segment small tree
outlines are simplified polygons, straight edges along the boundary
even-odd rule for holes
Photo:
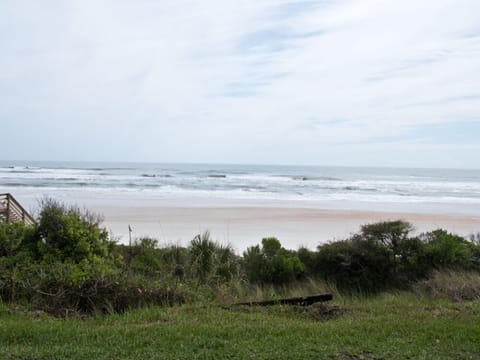
[[[364,225],[361,228],[360,236],[368,240],[382,244],[391,251],[391,259],[393,266],[393,271],[396,272],[397,268],[398,258],[400,254],[400,248],[402,243],[407,240],[410,232],[413,228],[410,223],[402,220],[398,220],[394,221],[387,221]]]

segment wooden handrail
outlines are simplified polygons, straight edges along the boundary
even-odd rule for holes
[[[0,220],[2,220],[7,224],[16,222],[21,221],[26,224],[31,225],[35,224],[35,220],[33,218],[21,205],[10,193],[0,194]]]

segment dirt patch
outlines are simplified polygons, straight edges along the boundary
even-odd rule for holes
[[[365,352],[360,353],[362,354],[357,354],[341,353],[333,357],[332,358],[332,359],[339,360],[382,360],[384,359],[380,357],[376,357],[373,353],[367,351]]]
[[[258,314],[256,313],[275,315],[281,315],[289,317],[294,317],[317,321],[326,321],[335,319],[347,313],[347,310],[336,305],[318,304],[308,306],[292,305],[257,306],[251,306],[239,305],[227,307],[223,307],[224,310],[252,314]]]
[[[294,311],[303,315],[313,320],[320,321],[326,321],[336,319],[345,314],[346,314],[347,310],[336,305],[317,304],[310,306],[297,306],[293,307]]]

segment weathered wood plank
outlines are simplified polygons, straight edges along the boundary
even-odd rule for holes
[[[329,301],[333,299],[333,294],[319,294],[303,297],[296,297],[279,299],[262,301],[257,301],[237,303],[235,305],[259,306],[263,306],[280,305],[278,304],[287,305],[296,305],[307,306],[311,305],[315,303]]]

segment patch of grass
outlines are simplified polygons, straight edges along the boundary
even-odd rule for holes
[[[338,314],[330,318],[317,318],[308,312],[313,310],[300,311],[295,307],[277,306],[267,308],[255,307],[233,307],[226,309],[216,306],[187,305],[168,308],[151,307],[119,314],[82,319],[74,318],[58,319],[45,314],[19,310],[0,304],[0,358],[5,359],[174,359],[243,359],[247,358],[266,359],[443,359],[480,359],[480,304],[476,302],[455,303],[445,300],[433,301],[410,294],[385,294],[377,298],[349,299],[336,304],[328,305],[324,309],[338,309]]]
[[[440,298],[449,299],[453,301],[465,301],[480,300],[480,273],[474,272],[437,271],[428,279],[420,282],[414,285],[413,289],[418,295],[425,296],[432,298]]]
[[[333,284],[329,284],[324,281],[307,278],[289,285],[277,286],[269,284],[263,285],[250,284],[244,281],[238,281],[232,282],[227,285],[217,287],[213,289],[209,288],[213,293],[208,300],[211,304],[212,299],[222,305],[226,305],[234,303],[267,300],[273,300],[283,298],[307,296],[314,294],[330,293],[337,299],[343,299],[344,295],[341,294]]]

